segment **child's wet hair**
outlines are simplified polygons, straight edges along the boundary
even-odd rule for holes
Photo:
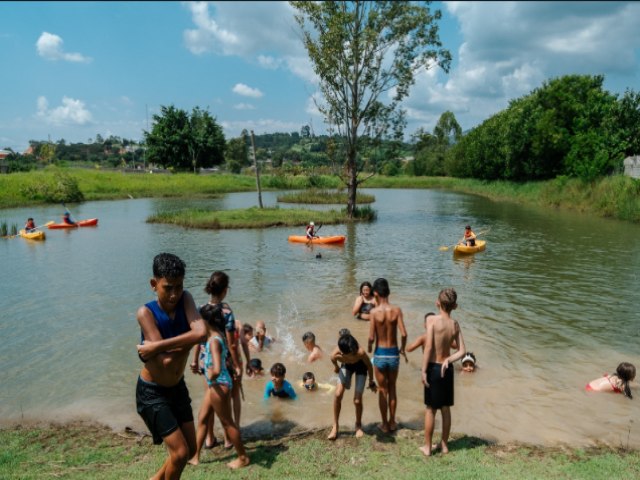
[[[273,364],[273,365],[270,370],[271,375],[275,376],[276,377],[284,377],[286,373],[286,368],[283,364],[278,362],[278,363]]]
[[[249,362],[249,366],[253,369],[255,370],[262,371],[263,369],[261,360],[257,358],[252,358]]]
[[[229,279],[228,275],[224,272],[220,271],[214,271],[210,277],[204,289],[205,292],[211,295],[219,295],[228,287],[229,283]]]
[[[345,334],[340,337],[338,341],[338,347],[341,353],[346,354],[350,354],[355,353],[359,350],[359,345],[356,339],[350,334]]]
[[[220,333],[225,334],[225,321],[223,312],[223,308],[221,304],[211,304],[207,303],[200,308],[200,314],[210,327]]]
[[[302,337],[302,341],[305,343],[306,343],[310,341],[315,343],[315,334],[311,333],[313,332],[307,331],[309,332],[304,333]]]
[[[314,380],[315,382],[315,377],[313,373],[314,372],[305,372],[302,378],[303,382],[305,382],[310,379]]]
[[[449,313],[457,308],[457,294],[454,288],[445,288],[440,291],[438,298],[440,305],[445,312]]]
[[[615,374],[622,380],[623,384],[623,391],[624,395],[631,399],[633,398],[631,392],[630,388],[629,383],[635,379],[636,373],[636,369],[634,365],[630,363],[626,362],[621,362],[618,366]]]
[[[254,329],[253,326],[247,323],[244,323],[242,327],[243,334],[249,334],[253,333]]]
[[[154,257],[153,264],[153,274],[155,278],[166,278],[173,279],[183,277],[185,276],[186,266],[185,262],[175,255],[168,253],[160,253]]]
[[[385,278],[379,278],[374,281],[373,287],[373,291],[377,293],[380,297],[387,298],[390,294],[390,290],[388,282]]]
[[[339,330],[339,337],[340,337],[344,335],[350,335],[350,330],[347,328],[343,328]]]
[[[362,282],[359,288],[359,292],[362,296],[363,288],[366,286],[368,286],[371,294],[373,291],[373,287],[370,282],[366,281],[365,281],[363,282]]]

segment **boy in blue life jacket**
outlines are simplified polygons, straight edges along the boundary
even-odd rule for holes
[[[153,291],[157,293],[157,299],[146,304],[137,310],[137,320],[141,330],[141,343],[137,347],[139,357],[144,363],[137,382],[136,393],[137,411],[151,432],[154,444],[165,443],[169,454],[162,467],[152,478],[179,478],[185,466],[196,450],[196,437],[190,397],[183,377],[191,348],[206,340],[206,328],[191,294],[183,288],[186,265],[178,256],[162,252],[153,259],[153,278],[149,281]]]

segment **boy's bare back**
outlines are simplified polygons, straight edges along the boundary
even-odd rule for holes
[[[398,327],[400,323],[404,330],[402,310],[398,306],[390,304],[385,304],[376,307],[370,311],[370,316],[371,328],[375,333],[376,342],[378,347],[398,347],[397,336]]]
[[[427,322],[427,341],[431,340],[433,342],[430,351],[430,355],[429,362],[442,363],[450,356],[451,344],[454,339],[460,345],[459,338],[460,329],[457,321],[453,320],[447,313],[441,312],[442,313],[430,317]]]

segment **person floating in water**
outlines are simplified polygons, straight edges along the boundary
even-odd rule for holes
[[[615,373],[610,374],[606,374],[599,378],[593,380],[586,385],[585,389],[588,391],[607,392],[622,393],[631,400],[632,396],[629,383],[635,379],[636,374],[636,370],[635,366],[627,362],[623,362],[618,365]]]

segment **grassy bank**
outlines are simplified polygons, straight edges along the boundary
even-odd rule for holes
[[[277,196],[277,201],[285,203],[320,204],[346,204],[348,200],[348,196],[346,191],[333,191],[313,189],[309,189],[303,191],[280,195]],[[356,197],[356,204],[358,205],[374,203],[376,196],[357,192]]]
[[[235,457],[234,452],[219,448],[204,450],[199,467],[187,466],[182,478],[187,480],[224,479],[272,479],[289,478],[322,479],[329,478],[360,479],[447,479],[451,478],[484,479],[594,479],[637,478],[640,473],[640,452],[602,447],[590,449],[548,448],[518,445],[493,445],[482,439],[464,436],[455,438],[450,442],[450,453],[444,456],[439,453],[427,460],[418,450],[423,437],[422,432],[402,429],[392,436],[378,436],[370,425],[364,438],[356,440],[348,430],[334,442],[325,441],[328,430],[279,434],[266,438],[256,438],[244,432],[245,442],[252,464],[242,471],[230,472],[224,464]],[[131,431],[115,432],[105,427],[83,424],[13,427],[0,431],[0,478],[21,480],[49,478],[80,479],[102,479],[149,478],[162,464],[167,451],[162,447],[152,445],[151,438]]]
[[[200,209],[193,209],[177,211],[158,212],[147,219],[148,223],[172,224],[188,228],[217,229],[266,228],[268,227],[281,226],[299,227],[299,233],[304,236],[304,227],[310,219],[314,219],[317,225],[324,224],[340,224],[350,222],[345,212],[336,210],[320,211],[300,209],[261,208],[253,207],[254,208],[231,210],[215,211]]]
[[[85,200],[95,200],[152,197],[204,197],[239,191],[256,191],[255,178],[251,176],[226,174],[207,175],[179,174],[171,175],[159,174],[108,172],[95,170],[49,168],[42,171],[0,175],[0,208],[16,207],[70,200],[57,198],[65,193],[58,191],[61,175],[71,176]],[[531,182],[519,184],[499,181],[495,182],[439,177],[394,177],[374,176],[362,184],[360,188],[438,188],[479,195],[502,201],[510,201],[585,212],[595,215],[640,223],[640,181],[621,175],[605,178],[593,183],[586,184],[578,180],[565,177],[543,182]],[[342,186],[338,177],[317,176],[262,175],[260,184],[264,190],[307,189],[336,189]],[[50,198],[46,201],[42,195],[43,185]]]

